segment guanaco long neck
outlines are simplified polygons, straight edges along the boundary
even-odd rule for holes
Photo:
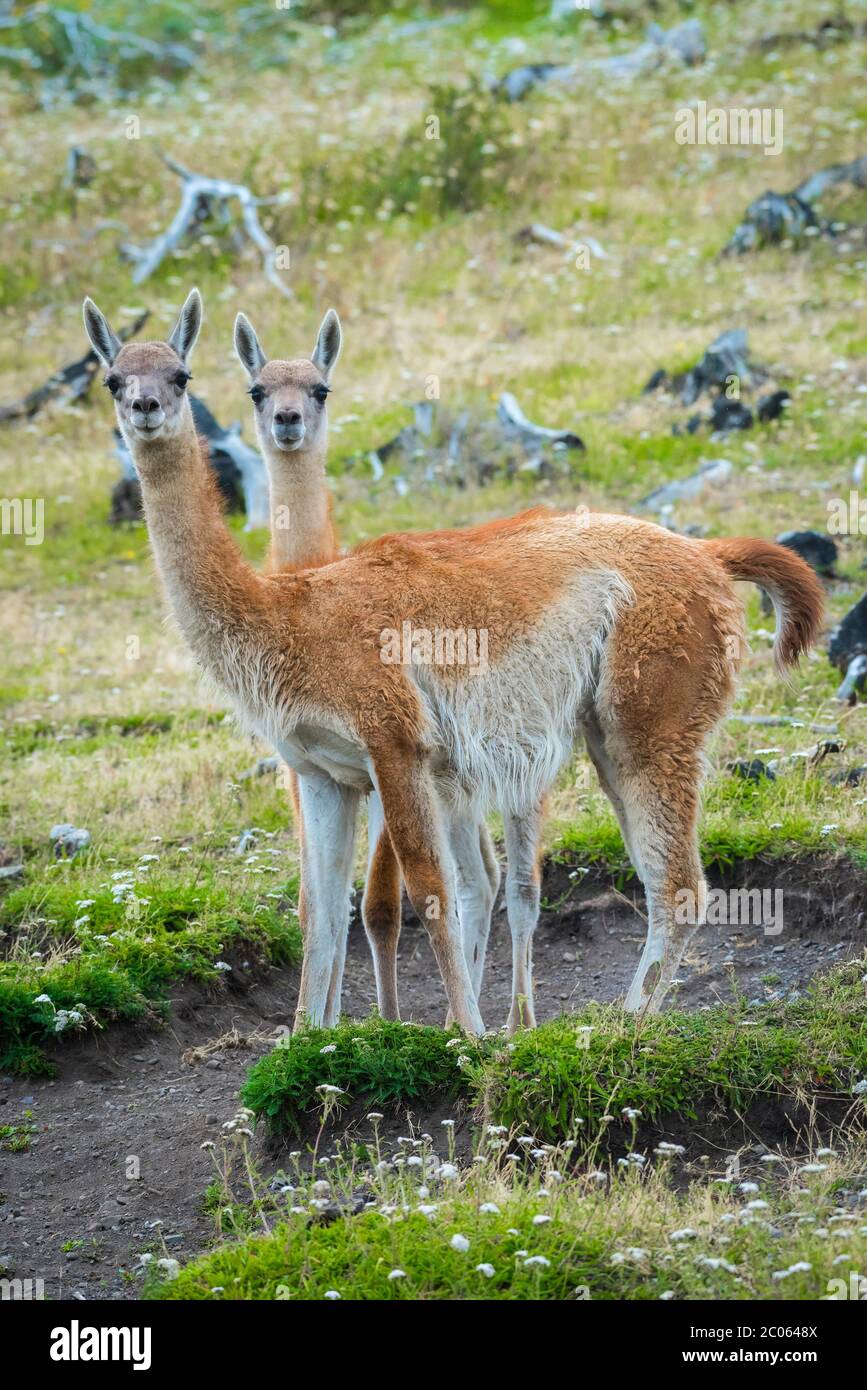
[[[338,545],[331,517],[331,501],[325,474],[327,446],[325,440],[310,449],[287,452],[280,450],[269,441],[260,440],[268,469],[270,484],[271,542],[266,569],[271,572],[292,568],[314,567],[328,563],[338,557]]]
[[[188,408],[182,433],[168,439],[130,445],[142,485],[142,499],[156,562],[175,621],[200,665],[222,685],[235,694],[241,668],[261,646],[268,633],[266,582],[246,564],[224,524],[219,496]]]

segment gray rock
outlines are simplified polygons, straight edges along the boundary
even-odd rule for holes
[[[240,780],[243,781],[262,776],[268,773],[277,771],[279,769],[281,760],[276,756],[267,757],[259,759],[253,766],[240,775]]]
[[[55,858],[73,857],[80,852],[90,846],[91,842],[90,832],[67,823],[62,823],[51,828],[49,835],[54,847]]]
[[[692,474],[683,479],[673,481],[655,490],[638,503],[640,509],[659,511],[681,500],[691,500],[698,496],[709,486],[718,486],[728,482],[732,474],[732,463],[725,459],[713,459],[705,462]]]

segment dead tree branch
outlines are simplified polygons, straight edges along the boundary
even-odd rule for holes
[[[234,199],[240,206],[243,227],[250,240],[262,254],[262,268],[267,279],[285,296],[292,297],[292,291],[278,273],[275,246],[262,227],[258,215],[258,208],[282,199],[256,198],[246,186],[194,173],[162,153],[160,158],[182,181],[180,205],[166,231],[144,248],[124,247],[124,253],[137,264],[132,279],[138,285],[151,276],[168,254],[174,251],[187,236],[195,236],[201,224],[216,210],[225,213],[226,205]]]
[[[55,8],[44,4],[35,4],[18,14],[0,14],[0,31],[25,30],[42,21],[59,29],[65,43],[66,55],[56,51],[53,59],[66,67],[77,68],[91,77],[108,61],[114,64],[124,60],[148,58],[182,69],[192,69],[197,63],[196,54],[189,48],[176,42],[160,43],[129,31],[116,30],[97,22],[85,13]],[[36,61],[31,63],[27,57],[18,60],[36,67],[45,67],[45,61],[36,52],[24,49]],[[5,49],[2,55],[7,58],[18,53],[18,49]]]
[[[34,416],[48,401],[61,394],[66,393],[68,401],[75,402],[82,399],[87,393],[100,364],[96,354],[90,350],[85,356],[58,370],[43,384],[18,401],[0,407],[0,423]],[[134,336],[142,329],[150,314],[146,309],[131,324],[120,330],[119,335],[122,342]]]

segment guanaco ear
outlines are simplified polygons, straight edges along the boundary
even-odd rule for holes
[[[239,312],[236,318],[234,330],[234,345],[236,353],[251,380],[257,376],[268,360],[251,323],[243,313]]]
[[[184,304],[177,322],[167,341],[185,364],[194,347],[201,327],[203,312],[201,296],[196,287],[189,294]]]
[[[329,309],[321,324],[311,359],[314,365],[319,368],[326,380],[330,378],[331,373],[340,353],[342,333],[339,317],[334,309]]]
[[[106,367],[110,368],[121,349],[122,344],[110,327],[105,317],[94,302],[86,296],[83,306],[84,325],[89,340],[94,351]]]

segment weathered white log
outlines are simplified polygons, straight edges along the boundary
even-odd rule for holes
[[[132,279],[138,285],[151,276],[168,254],[178,247],[186,235],[195,232],[202,204],[224,205],[233,200],[237,201],[241,210],[242,223],[248,237],[262,254],[263,271],[267,279],[286,297],[292,297],[292,290],[278,272],[276,264],[276,248],[259,222],[258,207],[281,200],[256,198],[245,185],[197,174],[163,155],[162,160],[182,181],[180,205],[166,231],[144,248],[124,247],[125,254],[137,264]]]

